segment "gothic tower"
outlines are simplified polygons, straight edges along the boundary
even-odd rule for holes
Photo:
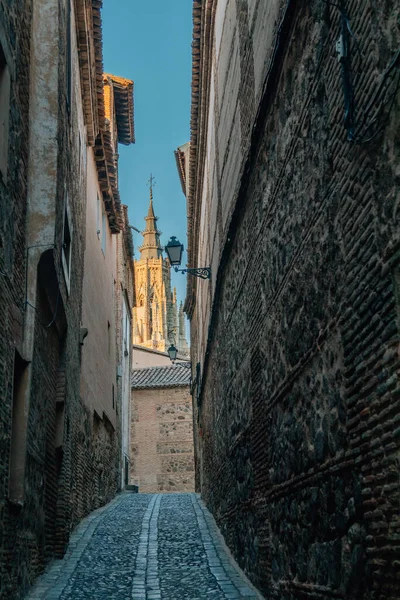
[[[136,307],[133,311],[133,344],[165,352],[171,343],[175,343],[178,321],[178,315],[176,295],[176,290],[171,293],[170,268],[166,259],[162,257],[163,248],[160,243],[160,232],[157,228],[157,218],[154,213],[153,200],[153,178],[150,177],[150,202],[147,216],[145,217],[146,225],[142,233],[144,240],[140,249],[140,258],[134,261],[136,296]]]

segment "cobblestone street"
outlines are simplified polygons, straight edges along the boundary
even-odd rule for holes
[[[196,494],[134,494],[126,493],[119,496],[107,506],[94,512],[81,523],[73,535],[67,552],[63,560],[55,562],[37,583],[28,596],[28,600],[182,600],[213,600],[262,598],[250,586],[227,552],[222,538],[210,513]]]

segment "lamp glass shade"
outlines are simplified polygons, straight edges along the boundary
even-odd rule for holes
[[[172,344],[168,349],[167,351],[170,359],[171,361],[175,361],[177,357],[177,353],[178,351],[176,347]]]
[[[182,255],[184,248],[183,244],[181,244],[177,238],[173,236],[166,245],[165,248],[169,261],[172,266],[180,266],[182,259]]]

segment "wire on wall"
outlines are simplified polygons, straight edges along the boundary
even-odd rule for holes
[[[340,12],[341,17],[340,36],[336,44],[336,49],[341,67],[344,104],[344,125],[347,131],[347,141],[361,145],[370,142],[380,134],[387,125],[400,85],[400,49],[398,49],[387,68],[384,72],[377,88],[366,108],[362,112],[358,123],[356,117],[356,87],[353,79],[352,64],[352,46],[354,42],[357,51],[362,59],[362,54],[359,42],[352,30],[349,17],[345,8],[344,0],[339,4],[323,0],[325,4],[337,8]]]

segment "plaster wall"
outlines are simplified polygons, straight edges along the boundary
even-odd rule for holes
[[[124,294],[122,300],[122,331],[121,366],[121,421],[122,425],[121,430],[122,460],[122,478],[121,476],[122,488],[125,484],[125,459],[130,460],[130,415],[131,407],[130,398],[131,380],[132,358],[132,352],[131,333],[132,329],[131,318],[131,311]]]
[[[133,346],[133,358],[132,360],[133,368],[142,368],[154,366],[163,366],[172,364],[167,353],[163,353],[156,351],[149,350],[149,351],[142,349],[137,346]]]
[[[93,152],[89,147],[87,154],[87,191],[85,267],[83,285],[82,325],[88,329],[88,335],[85,339],[82,350],[81,395],[85,403],[91,411],[96,411],[102,419],[103,411],[116,428],[116,368],[115,287],[117,263],[116,236],[111,233],[107,217],[103,218],[104,210],[102,197],[98,183],[98,177]]]

